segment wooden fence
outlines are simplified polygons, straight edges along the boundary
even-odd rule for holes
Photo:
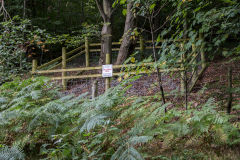
[[[103,66],[92,67],[89,60],[89,56],[92,52],[96,52],[100,53],[101,51],[100,46],[101,48],[101,43],[90,43],[86,37],[84,44],[77,48],[67,53],[65,47],[62,48],[62,56],[48,62],[40,66],[37,65],[37,61],[35,58],[32,62],[32,74],[37,75],[55,73],[62,73],[61,76],[52,77],[51,80],[61,80],[64,91],[67,87],[67,80],[72,79],[80,79],[95,78],[102,77],[102,74],[79,75],[67,75],[67,72],[79,72],[86,71],[101,70]],[[187,57],[183,56],[180,62],[180,67],[171,69],[160,70],[160,72],[168,72],[170,71],[175,72],[179,71],[181,72],[185,70],[183,65],[181,65],[181,61],[184,61],[190,58],[189,63],[196,63],[197,54],[195,44],[192,44],[192,53]],[[67,63],[84,54],[85,54],[85,67],[73,68],[67,68]],[[205,55],[203,51],[203,47],[201,47],[201,55],[202,69],[199,74],[194,77],[192,84],[193,84],[190,88],[191,90],[197,81],[199,76],[204,70],[206,68]],[[144,41],[142,38],[137,42],[138,46],[134,50],[139,50],[143,53],[145,50],[152,49],[152,47],[146,47],[145,44],[151,44],[153,41]],[[113,65],[113,69],[119,69],[128,67],[133,68],[137,66],[136,64],[126,64],[122,65]],[[112,51],[119,51],[121,42],[113,42]],[[110,86],[110,78],[106,78],[105,85],[106,91]],[[149,67],[154,65],[154,63],[146,63],[142,64]],[[114,72],[112,76],[118,76],[123,73],[118,72]],[[183,79],[181,79],[181,87],[183,91],[184,84]],[[138,73],[149,73],[149,71],[145,70]],[[106,62],[109,62],[110,57],[106,56]],[[183,44],[183,40],[179,40],[176,42]],[[136,72],[131,72],[127,74],[136,74]],[[157,49],[161,48],[160,46],[156,46]],[[56,69],[60,67],[62,69]]]

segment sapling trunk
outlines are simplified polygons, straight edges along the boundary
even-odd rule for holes
[[[150,22],[151,36],[152,40],[153,54],[154,60],[157,65],[157,55],[156,51],[155,42],[154,43],[155,39],[154,32],[154,27],[152,25],[152,21],[150,17],[149,22]],[[161,71],[160,73],[158,66],[156,69],[158,80],[159,87],[161,94],[161,96],[163,104],[164,104],[166,103],[164,91],[162,83]],[[167,112],[167,110],[165,107],[165,112]]]
[[[187,111],[188,108],[188,78],[186,68],[184,71],[184,75],[185,89],[185,107]]]
[[[181,82],[183,82],[180,84],[184,86],[181,86],[181,90],[183,90],[182,93],[184,94],[185,100],[185,108],[187,111],[188,107],[188,80],[187,71],[186,62],[187,64],[186,59],[186,53],[184,53],[182,56],[182,62],[181,62],[184,69],[184,73],[183,71],[181,78]],[[182,43],[181,46],[181,51],[185,52],[184,51],[185,51],[184,47],[184,43]]]
[[[188,108],[188,80],[187,71],[187,67],[185,67],[184,72],[184,81],[185,87],[184,85],[185,89],[185,107],[187,111]],[[185,17],[184,30],[184,34],[183,36],[186,41],[187,38],[187,31],[188,27],[187,22],[187,16]],[[185,52],[184,57],[184,63],[187,63],[186,60],[187,52]],[[183,48],[184,50],[184,45]],[[187,64],[183,64],[185,65]],[[185,46],[185,43],[184,44]]]
[[[26,0],[24,0],[23,3],[23,18],[26,18]]]
[[[232,67],[229,67],[228,70],[228,92],[229,96],[228,94],[229,98],[228,96],[227,110],[227,113],[230,114],[231,113],[232,105],[233,98],[232,91]]]

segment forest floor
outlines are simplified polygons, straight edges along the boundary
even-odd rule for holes
[[[228,85],[228,71],[229,67],[232,67],[233,83],[233,88],[240,87],[240,60],[235,61],[230,63],[226,63],[226,60],[220,60],[216,62],[212,62],[204,74],[202,78],[203,79],[200,79],[195,87],[195,89],[199,89],[204,87],[204,86],[208,88],[208,91],[205,91],[210,95],[214,95],[218,97],[216,98],[224,98],[225,92],[226,94],[226,89]],[[239,101],[239,97],[235,97],[238,98]]]
[[[226,110],[228,95],[228,68],[232,66],[233,84],[233,88],[240,87],[240,59],[229,63],[230,59],[220,59],[210,63],[208,68],[207,68],[202,76],[198,81],[193,90],[189,95],[188,100],[193,108],[194,107],[204,103],[210,98],[215,98],[222,110]],[[139,79],[133,82],[132,83],[132,87],[126,92],[126,97],[143,96],[155,96],[159,97],[160,95],[159,89],[157,81],[157,75],[158,74],[154,73],[150,75],[145,74]],[[173,75],[163,74],[162,78],[163,82],[163,86],[164,90],[167,95],[167,101],[172,103],[175,105],[180,105],[184,104],[185,97],[179,92],[180,84],[180,72]],[[92,80],[76,80],[69,83],[68,89],[64,94],[74,94],[79,95],[88,92],[90,95],[92,86]],[[104,93],[104,82],[105,82],[103,78],[98,78],[98,93],[99,95]],[[233,94],[233,105],[240,104],[240,95]],[[120,82],[116,78],[111,81],[112,82],[111,86],[117,86]],[[240,112],[240,111],[234,111],[233,114],[237,114],[234,112]],[[239,116],[237,121],[240,121],[240,116]]]
[[[210,63],[208,67],[202,76],[198,81],[189,97],[189,100],[194,100],[198,101],[205,100],[211,97],[217,98],[217,100],[222,100],[223,102],[227,99],[226,95],[228,83],[228,68],[231,66],[233,70],[233,88],[240,87],[240,60],[228,63],[226,59],[220,59]],[[154,73],[150,75],[145,74],[139,79],[130,84],[133,86],[127,91],[127,96],[151,96],[155,95],[159,93],[159,89],[157,81],[157,75],[158,74]],[[168,94],[174,95],[178,93],[180,86],[180,75],[181,74],[177,73],[173,75],[167,74],[163,74],[162,78],[164,91]],[[70,80],[68,83],[68,89],[65,94],[70,94],[72,93],[77,95],[82,94],[87,92],[91,93],[92,84],[92,80],[84,80]],[[99,77],[98,82],[98,91],[99,95],[104,93],[104,79]],[[113,78],[111,82],[111,86],[115,86],[120,83],[118,79]],[[199,97],[198,91],[203,92],[204,90],[204,97]],[[240,100],[239,95],[234,95],[234,100]],[[199,99],[196,99],[197,96]]]
[[[190,97],[196,97],[197,91],[202,90],[204,90],[204,96],[200,98],[202,99],[207,99],[211,97],[213,97],[224,105],[225,104],[228,97],[228,71],[229,67],[232,67],[233,88],[235,88],[240,87],[240,60],[228,63],[229,62],[225,59],[221,60],[219,60],[215,62],[211,62],[209,66],[203,75],[194,88],[193,92]],[[234,94],[233,97],[234,103],[240,102],[240,95],[239,95]]]

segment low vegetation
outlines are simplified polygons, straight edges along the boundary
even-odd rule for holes
[[[109,90],[109,91],[95,99],[90,99],[85,95],[78,96],[70,95],[65,96],[46,79],[48,78],[40,77],[33,79],[28,79],[23,81],[19,80],[3,84],[0,89],[0,128],[1,156],[6,159],[12,158],[19,159],[31,159],[31,158],[54,159],[134,159],[138,160],[143,159],[175,159],[190,159],[229,158],[236,159],[239,154],[238,152],[240,139],[240,125],[238,121],[230,122],[234,117],[220,111],[218,105],[213,98],[209,99],[206,103],[195,106],[192,104],[190,110],[184,110],[180,104],[174,104],[168,103],[164,105],[155,98],[159,97],[132,97],[126,98],[125,93],[129,86],[130,82],[135,80],[140,77],[133,77],[124,81],[118,86]],[[168,112],[164,113],[167,106]],[[6,145],[13,146],[9,149]]]

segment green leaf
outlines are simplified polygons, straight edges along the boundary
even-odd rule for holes
[[[123,9],[122,12],[122,13],[125,17],[127,14],[127,9]]]
[[[153,9],[157,6],[156,5],[154,2],[153,4],[151,4],[149,8],[151,12],[153,10],[155,10]]]

